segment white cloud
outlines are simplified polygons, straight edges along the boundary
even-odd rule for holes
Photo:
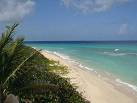
[[[74,8],[83,12],[87,12],[91,11],[94,12],[98,12],[105,11],[111,8],[115,5],[123,3],[126,3],[130,1],[128,0],[61,0],[66,7],[69,7]]]
[[[129,30],[129,27],[127,23],[125,23],[121,25],[119,30],[119,34],[127,34]]]
[[[16,21],[20,20],[25,16],[30,13],[33,8],[33,7],[35,4],[35,2],[31,0],[0,0],[0,21]]]

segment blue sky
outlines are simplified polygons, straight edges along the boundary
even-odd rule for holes
[[[18,21],[20,22],[20,26],[17,33],[17,36],[24,36],[26,40],[44,40],[48,41],[73,40],[137,40],[137,0],[34,0],[36,1],[30,0],[9,0],[1,0],[0,3],[0,33],[3,30],[5,25],[13,22]]]

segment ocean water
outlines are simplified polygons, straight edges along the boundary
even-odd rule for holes
[[[84,66],[92,70],[93,69],[96,71],[100,72],[104,72],[104,73],[113,75],[116,78],[120,78],[115,80],[119,81],[119,82],[129,86],[136,90],[137,90],[137,42],[27,42],[26,44],[28,45],[36,48],[50,51],[55,54],[63,56],[65,58],[70,58],[80,63]]]

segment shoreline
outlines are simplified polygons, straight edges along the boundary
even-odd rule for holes
[[[65,65],[68,66],[69,72],[70,73],[66,76],[71,79],[70,80],[71,83],[76,85],[78,88],[77,90],[82,93],[85,98],[91,102],[96,103],[137,103],[137,95],[136,93],[125,86],[124,85],[120,85],[120,83],[115,84],[117,83],[116,82],[110,81],[110,77],[105,77],[104,79],[104,75],[102,78],[102,75],[97,75],[97,72],[93,73],[93,71],[86,69],[85,70],[81,64],[81,67],[76,64],[75,63],[70,61],[55,54],[49,52],[45,50],[44,50],[40,52],[46,57],[51,60],[59,61],[61,65]]]

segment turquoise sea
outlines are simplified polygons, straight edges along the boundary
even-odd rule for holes
[[[68,58],[72,59],[80,63],[84,66],[92,70],[93,69],[96,71],[102,72],[113,75],[113,76],[118,79],[115,79],[122,83],[131,87],[135,90],[137,90],[137,42],[79,42],[65,42],[61,41],[63,42],[27,42],[26,44],[36,48],[50,51],[55,54],[58,55],[59,55],[67,59]]]

